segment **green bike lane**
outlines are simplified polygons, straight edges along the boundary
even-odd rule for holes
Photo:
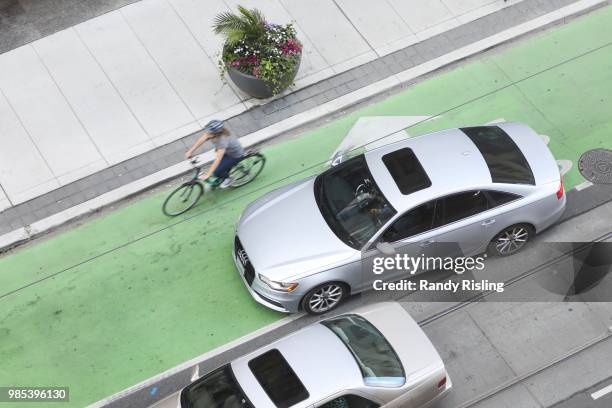
[[[596,147],[612,148],[612,45],[612,8],[606,8],[429,79],[383,101],[371,105],[293,139],[264,149],[269,162],[259,179],[239,190],[214,192],[183,218],[167,219],[159,210],[167,191],[140,200],[83,225],[0,258],[0,385],[41,386],[70,386],[71,400],[66,406],[84,406],[284,317],[253,302],[234,269],[230,254],[234,225],[244,207],[257,197],[275,187],[321,170],[325,161],[360,116],[430,115],[436,118],[410,127],[410,135],[453,126],[484,123],[499,119],[525,122],[550,138],[550,147],[557,158],[575,163],[563,179],[568,189],[584,181],[576,168],[577,159],[586,150]]]

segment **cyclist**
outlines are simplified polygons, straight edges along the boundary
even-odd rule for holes
[[[216,179],[214,185],[222,188],[226,188],[230,186],[232,181],[228,174],[230,170],[240,159],[244,154],[244,150],[237,138],[230,133],[224,125],[224,122],[219,120],[211,120],[203,129],[204,133],[185,154],[186,158],[189,159],[193,156],[193,152],[201,146],[205,141],[210,140],[215,148],[215,158],[207,172],[199,177],[202,181],[208,180],[212,174]]]

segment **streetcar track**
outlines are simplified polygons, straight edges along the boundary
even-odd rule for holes
[[[468,408],[488,399],[518,384],[525,380],[543,372],[554,366],[570,359],[580,353],[587,350],[612,338],[612,330],[608,330],[607,332],[574,349],[562,356],[554,359],[547,363],[537,368],[520,375],[480,395],[457,406],[457,408]]]
[[[457,408],[466,408],[471,407],[493,397],[533,376],[543,372],[552,367],[570,359],[580,353],[587,350],[612,338],[612,326],[606,332],[582,345],[571,350],[563,355],[552,360],[547,363],[525,373],[519,375],[457,406]],[[585,250],[597,243],[602,242],[612,237],[612,232],[608,232],[579,247],[561,254],[504,282],[505,287],[511,286],[546,269],[547,268],[572,255]],[[472,304],[477,303],[483,300],[488,296],[498,292],[492,291],[486,291],[469,298],[419,321],[418,322],[419,326],[424,327],[432,323],[463,309]],[[447,278],[445,278],[435,281],[439,282]],[[412,294],[420,291],[415,291],[410,294]]]
[[[580,252],[590,247],[599,242],[602,242],[612,237],[612,232],[608,232],[581,246],[572,250],[561,254],[556,257],[503,282],[503,286],[506,288],[513,285],[546,269],[564,259],[572,255]],[[467,299],[460,301],[456,304],[419,321],[417,323],[422,327],[426,326],[444,317],[462,309],[470,305],[481,301],[492,294],[496,294],[496,291],[491,290],[482,292]],[[408,296],[422,291],[417,290],[410,293],[406,296]],[[446,277],[433,282],[440,282],[446,280]]]

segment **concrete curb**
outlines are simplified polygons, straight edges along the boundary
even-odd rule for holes
[[[581,0],[559,9],[481,40],[419,65],[371,84],[314,108],[278,122],[241,138],[242,145],[249,147],[274,138],[288,131],[356,104],[371,97],[407,83],[443,67],[546,26],[605,4],[608,0]],[[0,251],[10,248],[79,217],[87,214],[145,190],[187,172],[191,168],[188,162],[177,164],[106,193],[76,206],[0,236]],[[206,163],[212,160],[212,151],[198,156],[201,162]]]

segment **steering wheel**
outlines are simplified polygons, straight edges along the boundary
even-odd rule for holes
[[[355,197],[358,203],[359,208],[363,209],[369,205],[375,198],[375,193],[373,189],[372,182],[368,179],[364,179],[363,183],[359,184],[355,191]]]

